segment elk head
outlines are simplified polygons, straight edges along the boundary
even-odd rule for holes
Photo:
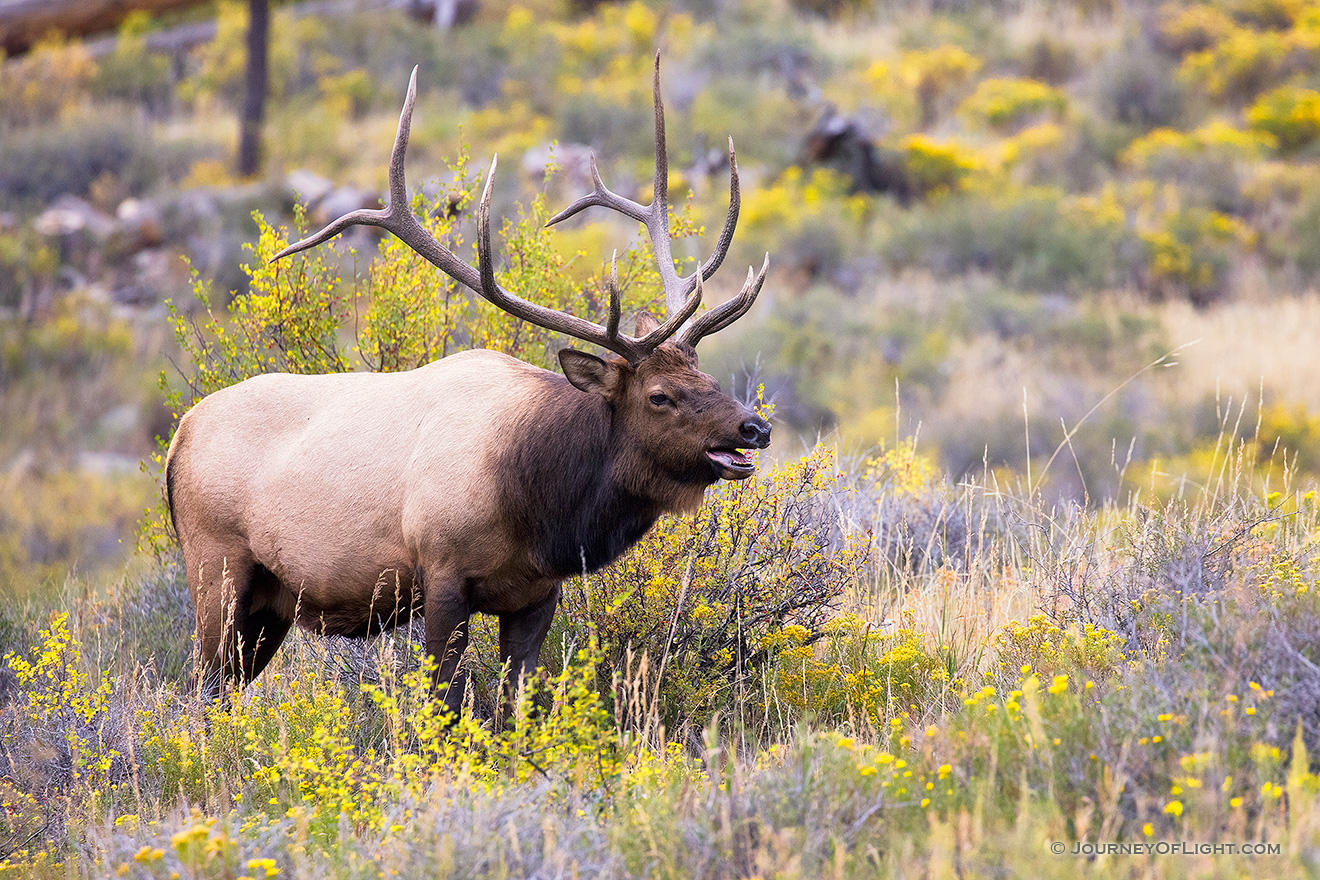
[[[345,214],[317,233],[283,249],[272,260],[321,244],[354,224],[371,225],[389,230],[434,265],[501,309],[532,324],[602,347],[615,356],[604,358],[571,349],[560,350],[559,359],[567,381],[583,392],[601,395],[607,402],[621,433],[662,476],[689,486],[705,486],[719,479],[744,479],[755,470],[744,450],[768,446],[771,426],[747,406],[723,394],[715,380],[699,371],[695,345],[704,337],[730,325],[750,309],[765,282],[769,254],[757,274],[749,267],[745,284],[734,298],[695,317],[703,296],[702,282],[716,272],[731,245],[740,207],[739,179],[733,143],[729,140],[730,206],[714,252],[691,277],[679,277],[673,260],[668,215],[668,173],[663,105],[660,90],[660,57],[656,53],[654,79],[656,162],[652,202],[646,206],[610,191],[602,181],[592,155],[593,189],[547,222],[550,226],[593,206],[605,207],[644,224],[651,242],[665,293],[667,315],[663,323],[642,315],[633,336],[621,333],[616,251],[611,261],[609,314],[605,326],[524,300],[497,285],[491,249],[489,207],[498,157],[493,158],[477,211],[478,269],[461,260],[426,231],[411,211],[404,175],[404,162],[416,92],[416,68],[412,73],[390,161],[388,206],[380,210],[364,209]]]

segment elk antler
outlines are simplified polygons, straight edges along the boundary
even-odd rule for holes
[[[583,196],[548,221],[547,225],[553,225],[591,206],[606,207],[644,224],[652,245],[665,293],[667,311],[672,316],[685,309],[689,295],[700,290],[702,280],[710,278],[722,263],[732,242],[740,209],[740,186],[733,140],[729,137],[730,202],[727,217],[713,253],[691,277],[679,278],[672,255],[668,213],[668,173],[664,113],[660,84],[660,54],[656,52],[653,82],[655,122],[656,165],[652,203],[647,206],[612,192],[601,180],[593,154],[589,162],[594,186],[592,193]],[[768,252],[761,271],[753,276],[749,267],[749,278],[737,296],[704,314],[685,330],[678,341],[693,347],[703,337],[726,327],[750,309],[764,282],[769,257]]]
[[[316,233],[282,249],[271,262],[321,244],[356,224],[385,228],[434,265],[503,310],[525,321],[606,348],[636,364],[672,335],[696,312],[702,297],[702,280],[709,277],[721,263],[731,241],[738,211],[738,181],[731,140],[730,155],[732,174],[730,212],[715,252],[694,278],[679,279],[673,265],[667,222],[667,162],[664,149],[664,122],[659,90],[659,58],[657,54],[655,82],[657,147],[656,197],[648,208],[617,196],[604,187],[591,159],[596,192],[579,200],[549,222],[554,223],[594,203],[609,206],[645,224],[652,239],[664,284],[669,315],[664,323],[640,339],[620,333],[616,254],[612,261],[610,282],[610,318],[606,327],[569,314],[532,303],[504,290],[495,281],[490,242],[489,204],[498,157],[493,158],[478,209],[478,270],[459,258],[427,232],[410,209],[404,173],[405,156],[416,93],[417,68],[412,72],[390,160],[388,205],[382,209],[360,209],[341,216]],[[753,286],[751,274],[740,295],[707,313],[687,328],[680,340],[692,346],[702,337],[726,326],[749,309],[763,283],[769,256]]]

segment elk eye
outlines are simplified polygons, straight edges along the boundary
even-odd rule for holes
[[[654,405],[658,407],[672,404],[672,400],[666,395],[662,393],[655,393],[650,396],[650,402]]]

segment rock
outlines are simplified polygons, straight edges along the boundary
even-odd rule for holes
[[[311,215],[315,224],[324,225],[337,218],[352,211],[364,208],[379,208],[383,203],[379,195],[373,191],[346,186],[334,190],[323,198]]]
[[[309,210],[313,210],[327,197],[335,190],[335,185],[332,181],[313,172],[303,169],[298,169],[289,173],[286,178],[286,184],[298,200]]]
[[[99,275],[106,261],[106,249],[120,225],[115,219],[97,209],[86,200],[66,194],[60,196],[34,220],[33,227],[38,234],[50,241],[58,255],[61,280],[66,272],[78,277],[78,281],[63,289],[73,289],[85,282],[85,278],[93,278]]]
[[[34,222],[34,229],[42,236],[63,238],[85,233],[98,242],[108,239],[116,230],[115,220],[97,209],[85,200],[69,194],[60,195]]]
[[[186,264],[175,251],[165,248],[147,248],[133,255],[127,278],[112,291],[111,298],[116,304],[137,306],[152,305],[162,301],[166,297],[175,296],[185,289],[188,277]]]
[[[211,190],[199,188],[180,192],[170,209],[177,217],[178,224],[190,230],[205,222],[215,220],[220,217],[220,208],[218,200]]]
[[[129,475],[140,471],[140,459],[131,455],[103,452],[84,451],[79,453],[76,460],[79,470],[100,476]]]
[[[552,162],[558,167],[557,180],[567,184],[570,188],[591,190],[593,184],[591,166],[592,151],[587,145],[576,143],[561,143],[557,145],[546,144],[530,149],[524,154],[520,162],[520,171],[538,184],[544,179],[546,169]]]
[[[162,212],[154,202],[129,197],[119,204],[116,214],[127,253],[136,253],[144,248],[157,246],[162,243],[164,236],[163,231]]]
[[[97,429],[100,433],[113,437],[123,437],[133,434],[139,430],[141,421],[141,414],[138,406],[128,403],[124,403],[114,407],[105,413],[98,422]]]

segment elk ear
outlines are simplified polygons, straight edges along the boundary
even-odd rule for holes
[[[612,397],[621,380],[622,362],[609,362],[590,354],[566,348],[559,351],[558,357],[565,376],[572,385],[582,391],[599,394],[607,399]]]
[[[638,314],[635,321],[635,328],[634,333],[638,338],[643,337],[650,333],[660,326],[660,322],[652,315],[645,311]]]

